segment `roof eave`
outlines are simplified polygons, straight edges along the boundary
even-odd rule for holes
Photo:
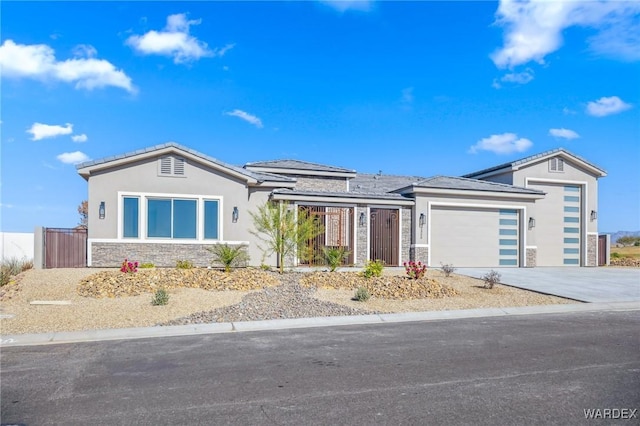
[[[439,195],[459,195],[479,197],[515,198],[528,199],[543,199],[546,193],[540,192],[539,193],[533,192],[519,192],[497,191],[468,190],[456,189],[435,188],[414,186],[403,188],[403,194],[417,194],[426,195],[430,194]]]
[[[83,167],[81,163],[78,169],[78,173],[87,179],[96,172],[143,160],[161,155],[172,153],[176,153],[190,160],[207,166],[244,181],[248,184],[254,184],[259,183],[257,179],[215,162],[195,154],[187,150],[182,149],[170,143],[168,146],[154,150],[145,151],[134,155],[117,157],[111,160]]]
[[[415,200],[411,199],[391,198],[378,198],[374,196],[368,197],[346,197],[343,195],[333,195],[329,193],[321,195],[309,194],[306,195],[302,194],[276,192],[272,192],[272,199],[275,201],[296,201],[319,202],[328,202],[350,204],[368,204],[391,205],[398,205],[411,206],[415,205]]]

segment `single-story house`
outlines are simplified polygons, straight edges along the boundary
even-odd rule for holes
[[[429,177],[362,174],[350,169],[297,160],[279,160],[248,163],[239,168],[175,143],[167,143],[145,149],[79,164],[76,170],[88,183],[88,265],[98,267],[117,266],[126,258],[163,266],[175,266],[177,260],[189,260],[200,266],[209,266],[212,256],[206,248],[215,244],[246,245],[253,265],[276,265],[276,256],[264,256],[253,230],[252,212],[268,201],[283,202],[316,216],[324,231],[308,243],[311,250],[319,254],[325,246],[346,248],[349,254],[346,264],[361,266],[368,260],[381,259],[390,267],[411,259],[436,267],[446,263],[461,267],[597,266],[597,224],[598,178],[606,176],[606,172],[588,161],[561,148],[458,177],[441,176]],[[289,259],[290,266],[314,263],[299,259]]]

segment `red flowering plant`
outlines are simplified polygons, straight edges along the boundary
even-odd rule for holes
[[[404,262],[403,265],[405,268],[407,276],[412,279],[420,279],[425,275],[427,268],[426,264],[422,264],[421,262],[410,261],[408,262]]]
[[[122,264],[120,270],[121,272],[126,273],[133,273],[137,272],[137,269],[139,264],[137,261],[133,262],[129,261],[125,259]]]

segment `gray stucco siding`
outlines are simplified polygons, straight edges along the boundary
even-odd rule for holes
[[[153,158],[106,170],[91,175],[89,187],[89,209],[88,238],[94,240],[113,240],[143,243],[146,239],[145,218],[140,211],[139,239],[124,239],[118,225],[122,220],[122,197],[128,195],[141,197],[139,202],[143,204],[148,197],[197,199],[199,210],[202,201],[206,199],[219,200],[219,241],[244,242],[256,240],[250,233],[253,226],[249,211],[257,211],[258,206],[267,201],[270,193],[270,189],[250,188],[242,181],[237,178],[200,164],[187,161],[184,177],[158,176],[158,157]],[[249,253],[253,264],[259,264],[263,256],[257,244],[249,244]],[[105,203],[106,213],[104,219],[99,219],[98,209],[101,202]],[[237,223],[232,221],[232,212],[234,207],[238,207],[239,215]],[[185,244],[202,242],[202,234],[199,232],[198,238],[185,240]],[[273,260],[266,257],[265,262],[272,264]],[[203,220],[198,213],[198,221]]]

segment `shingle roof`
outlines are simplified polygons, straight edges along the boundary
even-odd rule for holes
[[[257,167],[266,168],[289,169],[330,172],[349,173],[355,173],[355,170],[348,169],[339,167],[292,159],[280,159],[282,160],[263,161],[246,163],[244,167]]]
[[[557,153],[564,153],[575,158],[600,171],[606,173],[603,169],[597,166],[583,158],[575,154],[574,154],[563,148],[559,148],[547,151],[526,157],[510,162],[505,163],[475,172],[463,175],[466,178],[471,178],[498,170],[517,166]]]
[[[349,190],[353,193],[370,193],[374,194],[387,193],[394,190],[411,185],[411,184],[425,179],[424,177],[375,174],[360,174],[349,180]]]
[[[292,182],[296,180],[284,176],[274,175],[269,173],[255,172],[223,162],[207,155],[174,142],[170,142],[122,154],[106,157],[100,159],[84,162],[75,166],[77,170],[88,167],[103,164],[144,154],[147,154],[168,148],[175,148],[227,169],[233,170],[238,173],[254,179],[260,182],[267,181]]]
[[[542,191],[505,184],[460,177],[439,176],[435,176],[416,183],[413,186],[420,188],[431,188],[455,190],[485,191],[514,193],[535,194],[545,194]]]

